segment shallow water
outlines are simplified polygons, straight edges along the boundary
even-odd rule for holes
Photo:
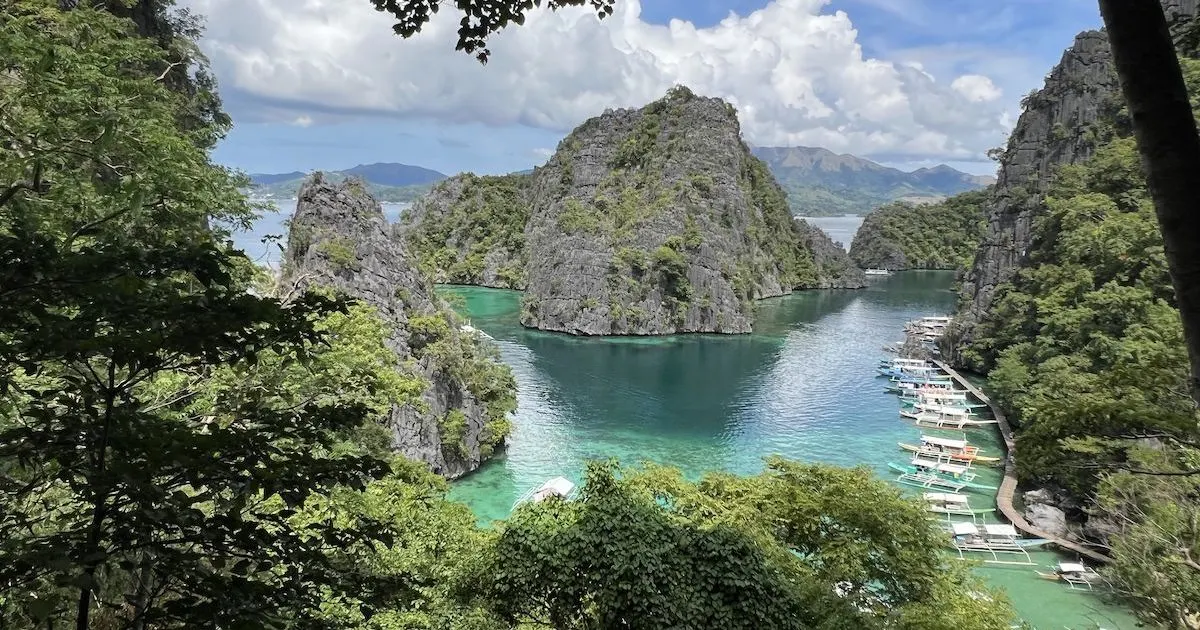
[[[463,297],[472,324],[496,338],[504,361],[512,367],[519,385],[519,407],[507,452],[452,486],[451,495],[471,506],[483,523],[506,516],[514,500],[523,492],[558,474],[578,482],[586,460],[614,457],[629,465],[645,459],[675,466],[694,476],[713,469],[749,474],[762,469],[762,458],[770,454],[842,465],[866,465],[891,478],[887,463],[906,461],[896,442],[917,440],[921,432],[898,417],[896,397],[883,391],[884,379],[874,377],[882,346],[899,338],[902,324],[915,316],[947,313],[954,307],[953,274],[943,272],[907,272],[876,280],[862,291],[814,291],[762,302],[755,334],[739,336],[692,335],[657,338],[585,339],[524,329],[518,324],[519,293],[461,286],[445,289]],[[1133,629],[1134,621],[1125,611],[1102,603],[1101,598],[1038,579],[1029,566],[994,568],[977,569],[992,584],[1006,588],[1023,618],[1038,629],[1081,628]],[[993,431],[972,430],[968,438],[994,453],[1000,444]],[[1033,559],[1043,566],[1059,561],[1054,553],[1038,552]],[[994,506],[990,497],[974,493],[972,507]],[[979,482],[998,484],[999,471],[985,470]]]

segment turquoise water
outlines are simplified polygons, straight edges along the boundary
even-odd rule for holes
[[[842,465],[867,465],[890,478],[886,463],[907,461],[896,442],[916,440],[922,432],[898,417],[896,397],[883,392],[884,379],[874,376],[883,345],[899,340],[902,323],[917,316],[948,313],[954,307],[953,274],[943,272],[909,272],[883,278],[862,291],[814,291],[762,302],[755,334],[740,336],[693,335],[662,338],[585,339],[524,329],[518,323],[519,293],[459,286],[446,289],[462,297],[472,324],[496,338],[503,359],[517,375],[519,408],[507,451],[452,487],[451,495],[471,506],[483,523],[505,517],[519,494],[559,474],[578,482],[586,460],[615,457],[628,464],[649,460],[682,468],[690,476],[717,469],[749,474],[762,469],[762,458],[770,454]],[[1135,628],[1132,617],[1094,597],[1036,578],[1030,566],[977,569],[987,580],[1008,590],[1022,617],[1037,628]],[[995,454],[1000,443],[992,431],[971,430],[968,438]],[[1054,553],[1038,552],[1033,560],[1047,566],[1059,560]],[[983,470],[979,481],[998,485],[999,471]],[[975,493],[972,508],[995,505],[989,497]]]

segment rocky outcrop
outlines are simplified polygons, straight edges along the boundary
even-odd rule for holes
[[[1087,160],[1094,147],[1086,131],[1089,125],[1119,106],[1119,90],[1106,37],[1099,30],[1080,33],[1047,78],[1044,87],[1027,95],[1022,101],[1023,111],[999,160],[998,180],[987,208],[987,227],[973,264],[962,286],[965,308],[956,318],[954,328],[947,337],[948,345],[942,350],[951,358],[957,357],[954,348],[970,340],[973,325],[989,306],[996,287],[1011,277],[1031,246],[1033,221],[1042,208],[1042,199],[1055,167]]]
[[[798,287],[804,289],[827,289],[836,288],[857,289],[866,286],[866,278],[860,269],[854,265],[841,244],[834,241],[822,230],[801,219],[795,219],[797,229],[801,234],[801,244],[812,253],[813,261],[817,270],[815,283]]]
[[[412,459],[427,463],[433,471],[452,479],[476,468],[504,439],[507,428],[506,415],[516,402],[511,373],[494,359],[494,350],[474,334],[462,331],[453,314],[434,293],[431,280],[418,269],[413,258],[384,218],[380,204],[368,193],[362,180],[352,179],[334,183],[318,172],[301,186],[283,261],[282,284],[295,290],[321,286],[368,303],[391,328],[388,345],[398,358],[397,370],[420,377],[426,384],[420,403],[394,407],[388,420],[395,450]],[[428,352],[435,342],[450,352]],[[479,382],[479,374],[485,374],[491,382]]]
[[[931,204],[895,203],[880,207],[866,217],[854,237],[848,254],[859,267],[895,270],[912,269],[952,269],[963,270],[970,267],[984,230],[983,207],[990,199],[990,192],[986,190],[968,192]]]
[[[753,327],[754,301],[807,288],[857,288],[865,285],[863,276],[822,232],[792,220],[785,196],[765,166],[742,141],[735,109],[724,101],[695,95],[681,86],[644,108],[609,111],[584,123],[563,140],[546,165],[529,173],[497,177],[459,176],[442,183],[416,204],[403,223],[404,237],[437,280],[525,290],[521,322],[528,327],[584,335],[650,335],[689,332],[746,333]]]
[[[1011,278],[1024,259],[1032,243],[1032,224],[1043,208],[1043,198],[1055,167],[1087,160],[1095,149],[1091,125],[1099,120],[1112,118],[1121,106],[1121,98],[1106,36],[1102,31],[1087,31],[1077,35],[1073,44],[1047,76],[1044,86],[1022,99],[1023,110],[999,159],[998,180],[987,208],[987,229],[961,289],[964,307],[956,317],[954,326],[942,340],[942,353],[955,364],[964,364],[959,350],[971,341],[974,326],[987,312],[997,287]],[[1184,20],[1197,14],[1197,0],[1161,0],[1169,19]]]
[[[467,284],[499,288],[523,289],[525,285],[526,261],[524,233],[529,214],[528,192],[531,176],[527,174],[499,176],[481,176],[468,173],[452,177],[437,184],[428,194],[417,200],[401,219],[400,230],[425,269],[437,283]]]
[[[1054,503],[1055,499],[1052,493],[1044,489],[1024,492],[1023,499],[1025,506],[1024,517],[1034,527],[1046,533],[1056,537],[1065,538],[1069,537],[1069,531],[1066,513]]]
[[[584,335],[634,334],[639,335],[691,332],[746,333],[753,327],[753,300],[786,294],[799,287],[862,286],[854,273],[825,277],[807,243],[810,233],[791,219],[784,194],[765,167],[742,142],[735,108],[719,99],[699,97],[679,86],[662,99],[641,109],[609,111],[584,123],[563,140],[549,162],[533,174],[530,219],[526,229],[528,280],[521,321],[525,326]],[[845,258],[844,252],[828,252],[827,258]]]

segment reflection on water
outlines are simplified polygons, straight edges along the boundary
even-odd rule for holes
[[[579,482],[586,460],[615,457],[628,464],[648,460],[679,467],[692,477],[716,469],[750,474],[761,469],[763,457],[770,454],[843,465],[866,465],[890,477],[886,463],[906,461],[896,442],[915,442],[922,432],[899,418],[895,397],[883,391],[884,380],[874,376],[882,345],[898,340],[903,323],[919,315],[948,313],[954,306],[953,274],[944,272],[907,272],[879,279],[862,291],[813,291],[761,302],[754,335],[690,335],[659,338],[580,338],[525,329],[518,324],[519,296],[517,292],[463,287],[445,289],[462,296],[472,324],[495,337],[518,382],[518,408],[507,452],[452,486],[452,496],[469,504],[483,522],[504,517],[519,494],[559,474]],[[1095,598],[1037,579],[1030,567],[981,569],[981,575],[1008,591],[1022,616],[1038,628],[1134,628],[1131,617]],[[969,438],[994,452],[1000,448],[997,437],[976,430]],[[981,470],[979,482],[998,484],[999,470]],[[1058,560],[1052,552],[1035,553],[1037,563],[1048,565]],[[988,507],[989,497],[972,497],[973,507]]]

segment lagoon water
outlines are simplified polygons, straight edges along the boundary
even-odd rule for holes
[[[953,274],[944,272],[909,272],[875,280],[862,291],[814,291],[762,302],[755,334],[739,336],[691,335],[660,338],[587,339],[523,329],[518,323],[519,293],[457,286],[445,289],[464,298],[462,309],[474,325],[496,338],[504,361],[513,368],[519,387],[519,406],[507,452],[452,486],[451,496],[470,505],[484,523],[504,517],[521,493],[559,474],[578,482],[586,460],[613,457],[628,465],[647,460],[679,467],[692,477],[714,469],[750,474],[762,469],[764,455],[777,454],[801,460],[868,466],[891,479],[886,463],[906,461],[896,442],[917,440],[921,432],[899,417],[897,399],[883,391],[883,379],[874,376],[882,345],[898,340],[903,323],[917,316],[948,313],[954,307]],[[992,568],[977,569],[990,583],[1007,589],[1023,619],[1040,630],[1070,628],[1134,629],[1134,620],[1121,609],[1105,604],[1099,597],[1036,578],[1030,566]],[[987,431],[973,431],[969,438],[996,453],[999,439]],[[1033,554],[1037,564],[1051,565],[1060,558],[1046,551]],[[995,505],[987,495],[973,496],[973,508]],[[999,472],[987,471],[981,481],[998,483]]]
[[[921,432],[898,417],[896,397],[883,392],[883,379],[874,376],[882,345],[899,340],[903,323],[917,316],[950,313],[955,303],[952,272],[908,272],[871,280],[869,288],[858,291],[812,291],[761,302],[754,335],[692,335],[657,338],[586,339],[525,329],[518,322],[520,293],[469,287],[447,287],[445,291],[464,297],[462,309],[474,325],[496,338],[503,360],[513,369],[518,383],[518,407],[507,451],[451,487],[451,496],[471,506],[483,524],[506,516],[517,496],[552,477],[562,475],[579,482],[586,460],[614,457],[627,465],[648,460],[681,468],[692,477],[717,469],[749,474],[761,470],[764,457],[771,454],[848,466],[865,465],[890,479],[887,463],[906,461],[896,442],[917,440]],[[999,568],[988,566],[977,569],[989,582],[1008,591],[1022,618],[1038,630],[1084,629],[1134,630],[1133,617],[1096,596],[1038,579],[1029,566]],[[261,239],[270,234],[284,235],[295,201],[280,201],[281,209],[262,218],[252,232],[235,235],[235,242],[262,264],[278,265],[279,247]],[[861,217],[818,217],[809,220],[847,247],[862,221]],[[969,438],[995,453],[1000,445],[997,436],[976,431]],[[1045,551],[1032,554],[1039,565],[1052,565],[1060,556]],[[407,204],[385,204],[384,213],[394,222]],[[990,507],[990,496],[972,496],[972,507]],[[985,470],[983,482],[997,481],[998,473]]]

